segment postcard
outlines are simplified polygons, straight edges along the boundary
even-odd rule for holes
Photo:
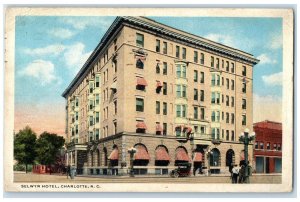
[[[293,188],[293,51],[294,18],[292,9],[202,8],[52,8],[9,7],[6,11],[5,45],[5,80],[4,155],[5,191],[12,192],[291,192]]]

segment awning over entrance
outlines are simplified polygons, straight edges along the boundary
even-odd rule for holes
[[[187,152],[182,148],[178,148],[176,151],[176,155],[175,160],[182,161],[189,161],[189,158]]]
[[[194,153],[194,157],[193,161],[196,162],[202,162],[203,160],[203,154],[200,152],[196,152]]]
[[[137,80],[137,85],[146,86],[148,85],[146,80],[144,78],[140,77],[138,77]]]
[[[116,147],[111,153],[109,157],[108,158],[108,159],[113,160],[118,160],[119,155],[118,154],[118,150]]]
[[[146,131],[147,127],[146,124],[142,121],[141,121],[136,124],[136,128],[141,129],[145,129]]]
[[[134,147],[137,149],[135,156],[135,160],[150,160],[150,156],[145,147],[141,145],[138,145]]]
[[[170,157],[168,153],[164,147],[161,146],[157,148],[156,151],[155,160],[160,161],[170,161]]]

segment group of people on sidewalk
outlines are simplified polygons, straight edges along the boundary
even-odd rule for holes
[[[236,163],[234,166],[232,165],[229,166],[229,172],[231,173],[231,177],[230,177],[233,184],[240,183],[245,183],[246,181],[246,167],[245,163],[240,163],[240,165],[239,167]]]

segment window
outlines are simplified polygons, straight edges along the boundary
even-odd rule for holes
[[[204,99],[204,90],[200,90],[200,101],[202,101],[203,103]]]
[[[79,130],[78,129],[78,125],[75,125],[75,134],[78,134]]]
[[[228,90],[229,88],[229,80],[230,79],[226,78],[226,86]]]
[[[224,129],[222,129],[222,139],[224,139]]]
[[[216,83],[217,81],[216,85],[219,86],[220,86],[220,75],[217,75]]]
[[[234,141],[235,139],[234,131],[231,131],[231,141]]]
[[[99,123],[99,112],[96,112],[96,116],[95,121],[97,123]]]
[[[203,120],[204,120],[205,114],[205,109],[204,108],[200,108],[200,119]]]
[[[167,63],[165,62],[163,62],[163,75],[167,75]]]
[[[258,149],[258,142],[255,142],[255,149]]]
[[[204,72],[200,72],[200,83],[204,83]]]
[[[144,35],[137,33],[136,36],[136,46],[140,47],[144,47]]]
[[[142,60],[140,59],[139,58],[136,62],[136,68],[143,69],[144,69],[144,64]]]
[[[179,117],[186,117],[186,105],[176,105],[176,116]]]
[[[224,86],[224,77],[222,77],[222,86]]]
[[[186,98],[186,86],[184,85],[176,85],[176,92],[177,98],[183,97]]]
[[[95,105],[99,105],[100,101],[100,99],[99,94],[96,94],[95,97]]]
[[[77,96],[75,99],[75,106],[78,107],[79,105],[79,98]]]
[[[117,71],[117,60],[115,58],[113,61],[114,73],[118,72]]]
[[[270,143],[268,141],[266,148],[268,150],[270,150]]]
[[[178,46],[176,46],[176,57],[179,58],[180,52],[180,47]]]
[[[234,90],[234,80],[231,80],[231,90]]]
[[[79,115],[78,117],[78,112],[76,112],[75,115],[75,120],[78,121]]]
[[[246,115],[242,115],[242,125],[246,125]]]
[[[196,89],[194,89],[194,100],[197,101],[198,101],[198,90]]]
[[[200,132],[201,134],[205,134],[205,126],[201,126],[200,128]]]
[[[90,141],[93,141],[93,132],[89,132],[89,137]],[[92,157],[92,162],[91,163],[93,167],[93,155]]]
[[[177,98],[181,97],[181,85],[176,85],[176,94]]]
[[[229,141],[229,130],[226,130],[226,140]]]
[[[186,78],[186,65],[184,64],[177,64],[176,66],[176,70],[177,78]]]
[[[243,83],[242,92],[245,93],[246,93],[246,83]]]
[[[163,123],[163,135],[166,136],[167,134],[167,123]]]
[[[194,62],[197,63],[198,61],[198,52],[196,51],[194,51]]]
[[[211,121],[214,122],[216,121],[216,112],[214,111],[212,111],[211,117]]]
[[[114,127],[114,134],[117,134],[117,122],[115,122],[113,123]]]
[[[204,53],[201,53],[200,56],[200,62],[203,66],[204,62]]]
[[[234,97],[231,97],[231,107],[234,107]]]
[[[222,93],[222,103],[224,103],[224,95]]]
[[[158,63],[157,62],[156,69],[156,73],[159,74],[160,74],[160,67]]]
[[[234,113],[231,113],[231,124],[234,124],[235,118],[235,117]]]
[[[277,144],[275,142],[273,145],[273,150],[277,150]]]
[[[230,96],[226,95],[226,106],[229,106],[229,97]]]
[[[165,102],[163,102],[163,115],[167,115],[167,103]]]
[[[182,87],[182,97],[186,98],[186,86],[184,84]]]
[[[160,102],[158,101],[156,101],[156,114],[160,114]]]
[[[215,92],[212,92],[211,101],[212,104],[216,103],[215,102]]]
[[[182,59],[186,59],[186,48],[182,48]]]
[[[226,116],[226,123],[229,123],[229,113],[227,111]]]
[[[143,112],[144,110],[144,99],[140,98],[136,98],[136,111]]]
[[[198,71],[196,70],[194,70],[194,82],[198,82]]]
[[[167,42],[163,42],[163,54],[167,54]]]
[[[160,40],[156,40],[156,52],[160,52]]]
[[[93,108],[93,100],[89,100],[89,109],[92,110]]]
[[[115,100],[114,103],[114,114],[117,114],[117,100]]]
[[[99,129],[96,129],[95,132],[95,136],[96,140],[99,140]]]
[[[278,144],[277,146],[277,150],[279,150],[280,152],[281,148],[281,144]]]
[[[262,141],[260,144],[260,149],[264,149],[264,143]]]
[[[219,128],[213,128],[211,129],[212,131],[212,139],[220,139]]]
[[[216,68],[219,69],[219,58],[216,58]]]
[[[92,94],[93,93],[93,89],[94,87],[93,83],[89,83],[89,93]]]
[[[214,67],[214,58],[215,57],[211,56],[211,67]]]
[[[243,66],[243,68],[242,75],[245,76],[246,76],[246,66]]]
[[[229,63],[230,62],[226,61],[226,71],[229,72]]]
[[[90,116],[89,119],[89,126],[93,126],[93,116]]]
[[[194,107],[194,119],[198,119],[198,107]]]
[[[234,73],[234,63],[231,63],[231,73]]]
[[[242,109],[246,109],[246,99],[242,99]]]
[[[218,111],[216,111],[216,121],[219,122],[220,122],[220,112]]]
[[[167,95],[167,83],[165,82],[163,82],[163,95]]]
[[[215,74],[212,74],[211,85],[214,86],[215,86]]]

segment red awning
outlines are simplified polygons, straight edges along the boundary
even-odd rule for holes
[[[162,161],[170,161],[170,157],[168,153],[164,147],[161,146],[157,148],[156,151],[155,160]]]
[[[189,161],[189,158],[187,152],[182,148],[178,148],[176,151],[176,156],[175,160],[184,161]]]
[[[157,88],[161,88],[163,86],[160,81],[157,81],[157,85],[156,86]]]
[[[118,150],[116,147],[111,153],[109,157],[108,158],[108,159],[113,160],[118,160],[119,155],[118,154]]]
[[[137,149],[135,156],[135,160],[150,160],[150,156],[145,147],[141,145],[138,145],[134,147]]]
[[[147,127],[145,123],[141,121],[142,122],[138,122],[136,125],[137,128],[140,129],[145,129],[146,131]]]
[[[162,132],[163,130],[160,124],[156,124],[156,131]]]
[[[144,78],[140,77],[138,77],[137,80],[137,85],[147,86],[147,82]]]
[[[202,162],[203,160],[203,154],[200,152],[196,152],[194,153],[194,157],[193,161],[196,162]]]
[[[186,127],[186,129],[185,129],[188,134],[192,132],[192,128],[190,127]]]

